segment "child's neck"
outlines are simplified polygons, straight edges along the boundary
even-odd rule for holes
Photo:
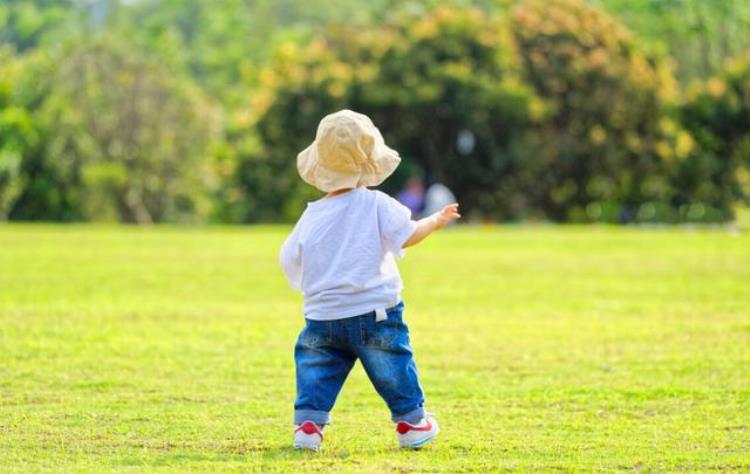
[[[353,190],[355,188],[344,188],[330,192],[326,194],[326,197],[331,197],[348,192]]]

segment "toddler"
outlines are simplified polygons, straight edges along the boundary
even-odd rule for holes
[[[317,201],[310,202],[281,249],[280,264],[292,288],[303,292],[305,324],[294,349],[297,394],[294,406],[294,444],[296,448],[317,450],[322,443],[324,427],[330,423],[330,412],[350,370],[358,358],[375,388],[388,405],[401,447],[420,448],[438,434],[438,423],[424,408],[424,398],[410,344],[408,329],[402,318],[404,306],[400,295],[403,285],[394,258],[403,256],[404,248],[417,244],[431,233],[460,217],[456,203],[428,217],[414,222],[408,209],[384,193],[367,189],[383,182],[401,162],[398,153],[386,146],[379,131],[367,116],[346,109],[324,117],[318,127],[315,141],[297,156],[298,171],[304,180],[327,194]]]

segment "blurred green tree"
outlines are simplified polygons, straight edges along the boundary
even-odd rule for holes
[[[2,155],[3,181],[0,185],[3,204],[3,214],[11,219],[30,220],[68,220],[77,218],[75,207],[69,200],[65,185],[47,165],[44,154],[50,138],[38,114],[50,90],[53,64],[44,53],[34,52],[21,57],[4,56],[0,70],[1,106],[0,147]]]
[[[254,106],[258,143],[253,153],[240,157],[235,183],[259,211],[248,211],[244,219],[266,218],[279,213],[290,219],[299,214],[304,199],[316,195],[296,176],[295,157],[313,138],[317,124],[324,115],[346,106],[370,115],[383,132],[387,141],[400,152],[405,160],[427,170],[432,179],[442,181],[458,193],[467,211],[480,211],[488,215],[520,215],[523,202],[510,198],[519,189],[513,185],[514,169],[518,164],[517,144],[527,123],[541,111],[541,104],[535,103],[532,92],[518,81],[509,35],[499,17],[478,10],[442,7],[416,21],[412,18],[401,18],[396,23],[366,30],[338,26],[300,51],[290,43],[280,49],[274,63],[260,75],[265,90],[257,96]]]
[[[680,206],[685,219],[692,220],[700,219],[706,213],[714,214],[713,220],[730,218],[734,202],[750,197],[750,56],[729,63],[724,72],[693,88],[681,110],[682,121],[696,139],[698,145],[694,153],[674,169],[675,205]]]
[[[557,220],[720,220],[730,218],[732,204],[748,195],[746,89],[745,66],[732,66],[681,97],[668,55],[675,56],[682,85],[721,69],[723,60],[750,46],[750,3],[744,1],[658,0],[457,0],[295,2],[291,0],[178,0],[122,2],[115,0],[5,0],[0,7],[0,215],[15,219],[114,219],[132,221],[203,219],[208,211],[207,188],[214,204],[210,219],[230,222],[291,220],[316,192],[296,177],[295,154],[312,140],[319,118],[344,106],[370,114],[405,161],[382,189],[393,193],[411,172],[451,186],[467,210],[489,218],[551,218]],[[642,36],[636,38],[595,5],[601,5]],[[185,130],[173,125],[185,117]]]
[[[199,219],[208,213],[205,193],[211,171],[209,158],[213,141],[220,129],[220,117],[214,108],[186,78],[175,77],[155,60],[122,43],[104,37],[78,44],[64,52],[64,58],[54,72],[52,88],[39,115],[50,134],[46,155],[47,164],[63,182],[71,184],[70,194],[86,219],[97,220],[116,220],[139,223]]]
[[[25,52],[45,42],[54,42],[61,29],[81,21],[83,17],[83,11],[77,1],[73,0],[3,0],[0,4],[0,47],[4,45],[9,46],[17,52]]]
[[[678,78],[684,85],[696,80],[705,80],[712,75],[720,72],[724,65],[725,60],[737,56],[750,49],[750,3],[746,0],[593,0],[621,20],[646,43],[646,47],[654,49],[665,55],[669,55],[675,59]]]
[[[692,139],[670,116],[667,107],[677,94],[677,88],[667,64],[642,52],[629,32],[612,17],[580,0],[524,0],[514,8],[511,23],[523,64],[524,77],[545,100],[550,113],[531,141],[527,164],[534,182],[531,188],[537,205],[553,220],[616,220],[636,211],[646,202],[664,203],[669,191],[666,169],[674,161],[683,159],[691,151]],[[656,217],[653,212],[637,218],[646,220]]]
[[[18,80],[19,62],[5,55],[0,55],[0,220],[7,219],[11,208],[22,191],[25,184],[25,178],[22,172],[22,161],[28,148],[32,146],[36,138],[32,120],[29,111],[15,103],[13,95],[15,91],[14,83]]]
[[[186,65],[188,73],[212,95],[219,98],[231,108],[243,105],[243,94],[247,94],[249,86],[257,85],[259,67],[272,58],[274,47],[281,42],[305,43],[318,31],[331,22],[344,21],[364,26],[372,22],[375,13],[383,9],[385,0],[373,0],[364,4],[359,0],[312,1],[278,0],[168,0],[156,2],[136,2],[118,10],[117,27],[140,45],[156,50],[166,50],[167,59],[174,61],[176,57]]]

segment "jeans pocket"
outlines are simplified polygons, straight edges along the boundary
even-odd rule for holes
[[[309,347],[315,347],[325,343],[329,343],[331,339],[331,331],[330,322],[324,321],[306,320],[306,325],[300,334],[298,341],[298,344]]]
[[[393,310],[393,312],[389,311],[387,320],[376,322],[375,318],[371,318],[366,326],[365,339],[365,345],[371,347],[383,349],[389,349],[398,345],[408,337],[408,330],[406,326],[402,321],[401,312]]]

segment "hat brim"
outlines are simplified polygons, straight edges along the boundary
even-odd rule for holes
[[[392,174],[401,162],[398,152],[392,149],[380,140],[375,145],[372,155],[371,166],[361,170],[359,174],[346,174],[326,168],[321,162],[318,153],[317,142],[314,142],[297,155],[297,169],[303,180],[309,184],[324,192],[330,192],[346,188],[353,188],[361,185],[368,186],[376,186],[380,184]]]

